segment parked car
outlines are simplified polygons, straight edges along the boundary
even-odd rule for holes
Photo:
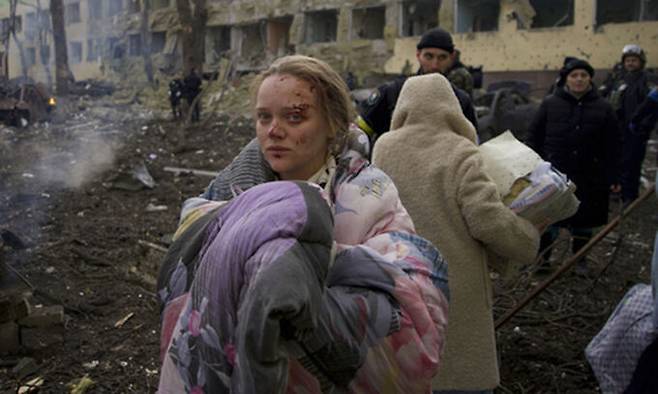
[[[474,103],[479,125],[478,133],[481,142],[491,139],[507,130],[511,131],[520,140],[524,142],[528,127],[540,104],[529,98],[530,85],[526,82],[520,81],[503,81],[489,86],[487,92],[475,98]]]
[[[35,122],[48,120],[51,113],[56,106],[56,100],[49,92],[45,85],[27,80],[18,80],[14,79],[0,84],[0,121],[8,125],[13,126],[25,127],[31,123]]]

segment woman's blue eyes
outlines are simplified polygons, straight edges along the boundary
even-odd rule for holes
[[[300,114],[296,113],[292,113],[290,114],[286,114],[285,117],[286,121],[293,123],[297,123],[302,122],[303,118]],[[265,121],[263,122],[269,121],[271,120],[273,116],[271,114],[267,113],[258,113],[256,118],[260,121]]]

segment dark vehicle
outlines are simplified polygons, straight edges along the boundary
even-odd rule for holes
[[[489,86],[488,92],[474,99],[474,104],[478,118],[479,128],[478,132],[481,143],[491,139],[507,130],[511,131],[520,140],[524,142],[529,124],[540,104],[529,98],[530,85],[519,81],[504,81]]]
[[[54,97],[50,95],[47,89],[43,84],[23,81],[11,80],[0,85],[0,121],[11,126],[27,127],[30,123],[48,120],[50,114],[56,106],[56,102]]]

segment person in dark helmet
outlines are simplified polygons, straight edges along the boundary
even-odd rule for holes
[[[645,157],[648,138],[651,130],[640,129],[633,127],[632,118],[635,113],[648,95],[652,87],[645,69],[646,63],[646,55],[644,51],[639,45],[629,44],[622,49],[621,62],[623,69],[602,91],[609,92],[609,100],[616,113],[619,122],[619,126],[623,133],[624,142],[623,146],[621,183],[622,187],[622,200],[626,206],[638,197],[642,164]]]
[[[577,185],[576,196],[580,201],[580,205],[575,215],[548,228],[542,236],[540,248],[543,253],[544,261],[541,271],[549,271],[550,247],[557,238],[560,228],[567,228],[573,237],[572,248],[574,254],[591,239],[595,228],[606,224],[608,220],[609,192],[619,192],[620,155],[621,135],[615,114],[610,104],[597,93],[592,84],[595,69],[585,60],[573,59],[562,68],[560,75],[565,84],[543,100],[529,127],[526,144],[536,151],[540,156],[569,177]],[[587,269],[585,261],[580,261],[576,271],[586,275]]]
[[[377,88],[368,99],[361,103],[359,110],[360,114],[357,120],[358,126],[368,134],[373,143],[378,137],[389,130],[393,111],[403,85],[408,77],[402,76]],[[440,28],[436,28],[428,31],[423,35],[417,45],[416,57],[419,64],[417,75],[435,73],[444,74],[448,72],[453,63],[453,56],[455,49],[451,35],[446,31]],[[467,93],[453,85],[453,90],[466,117],[477,129],[477,120],[472,102]]]

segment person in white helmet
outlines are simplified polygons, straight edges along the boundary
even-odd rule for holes
[[[619,126],[623,133],[623,146],[621,184],[622,188],[621,192],[623,202],[627,205],[638,197],[639,191],[642,163],[646,153],[646,148],[651,129],[633,127],[632,117],[649,93],[652,87],[645,70],[646,62],[646,54],[640,46],[635,44],[630,44],[623,47],[621,61],[621,68],[617,67],[617,72],[613,72],[611,77],[601,87],[601,93],[606,94],[615,111],[619,121]]]

